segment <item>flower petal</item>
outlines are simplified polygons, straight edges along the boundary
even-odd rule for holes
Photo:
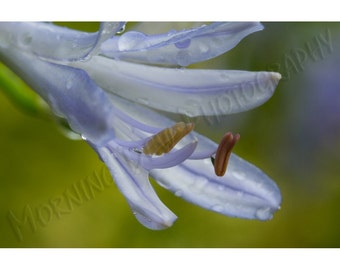
[[[160,170],[152,170],[150,173],[159,184],[186,200],[200,206],[219,213],[230,216],[243,218],[265,220],[270,219],[273,213],[280,208],[281,196],[279,189],[271,179],[260,170],[251,164],[233,154],[232,154],[229,161],[227,173],[222,178],[215,175],[210,159],[200,160],[188,160],[181,164],[172,168]]]
[[[2,38],[7,40],[6,42],[11,46],[15,46],[21,50],[49,59],[71,61],[79,60],[85,58],[95,49],[97,50],[101,43],[105,40],[113,36],[124,24],[119,22],[107,23],[101,24],[100,30],[96,33],[90,33],[73,30],[65,27],[61,27],[50,23],[29,22],[19,23],[0,23],[0,29]]]
[[[151,185],[148,178],[148,172],[134,163],[125,159],[125,158],[118,153],[111,153],[105,148],[100,148],[96,150],[108,167],[118,187],[126,198],[132,210],[139,222],[149,229],[158,230],[164,229],[171,226],[177,218],[160,200]]]
[[[16,73],[49,104],[55,114],[66,119],[73,130],[88,139],[97,144],[102,144],[111,139],[114,135],[111,125],[111,121],[115,113],[114,108],[107,94],[94,83],[89,77],[85,71],[75,68],[51,63],[44,61],[33,55],[12,48],[11,50],[4,50],[0,51],[0,60],[3,60]]]
[[[163,68],[118,61],[99,56],[94,56],[90,61],[84,62],[71,63],[71,65],[82,68],[87,71],[92,78],[105,90],[135,102],[160,110],[176,113],[181,113],[192,117],[203,115],[219,115],[236,113],[248,110],[258,106],[262,104],[271,97],[281,77],[280,74],[273,72],[254,72],[231,70],[207,70]]]
[[[153,130],[149,129],[150,133],[156,133],[165,128],[166,127],[173,126],[175,122],[164,116],[150,109],[125,99],[119,98],[121,97],[115,95],[111,95],[111,100],[116,108],[128,115],[132,119],[134,119],[139,122],[143,123],[156,128]],[[180,148],[185,145],[190,144],[193,140],[197,141],[197,146],[194,152],[188,159],[199,159],[206,158],[212,156],[215,152],[217,148],[216,143],[194,131],[192,131],[183,138],[178,143],[176,148]],[[130,129],[122,134],[126,140],[131,139],[138,139],[136,138],[131,138],[132,134],[136,134],[136,129]],[[119,124],[119,130],[116,131],[117,136],[120,129],[121,132],[125,127]],[[140,139],[146,136],[145,134],[141,134]],[[161,127],[158,130],[157,127]]]
[[[255,22],[234,22],[228,23],[222,22],[220,23],[213,23],[196,28],[179,31],[174,30],[164,34],[152,35],[146,35],[140,32],[133,31],[127,32],[119,37],[114,37],[102,44],[102,54],[111,57],[122,60],[129,61],[152,64],[158,64],[186,66],[190,64],[210,59],[222,54],[236,46],[244,37],[256,31],[262,30],[263,26],[259,23]]]
[[[115,153],[119,152],[124,154],[125,158],[144,168],[144,169],[148,171],[152,169],[159,168],[166,168],[170,167],[175,166],[180,163],[189,158],[195,150],[198,141],[194,141],[188,144],[177,150],[170,151],[169,153],[158,156],[144,155],[146,154],[136,152],[135,147],[126,147],[127,143],[131,145],[134,142],[129,142],[122,145],[116,142],[116,140],[112,140],[112,141],[108,143],[108,147],[107,147],[110,151]]]

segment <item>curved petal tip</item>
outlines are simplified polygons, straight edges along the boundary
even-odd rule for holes
[[[168,217],[169,218],[165,218],[162,220],[158,220],[152,219],[143,215],[139,212],[133,211],[133,213],[138,221],[144,226],[149,229],[154,230],[163,230],[168,228],[172,226],[175,221],[177,220],[177,216],[174,215],[174,214]]]
[[[280,80],[281,80],[282,77],[280,73],[276,72],[271,72],[272,79],[278,82]]]

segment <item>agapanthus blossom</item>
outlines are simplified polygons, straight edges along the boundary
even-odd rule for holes
[[[10,67],[48,103],[55,114],[66,119],[72,129],[91,145],[109,169],[119,189],[125,196],[136,218],[145,226],[152,229],[161,229],[171,226],[177,217],[159,199],[149,181],[149,174],[162,186],[188,201],[221,214],[242,218],[266,220],[280,207],[281,197],[278,186],[261,170],[230,152],[240,137],[229,132],[223,137],[219,145],[194,131],[194,124],[189,122],[174,122],[155,110],[190,116],[216,116],[246,111],[262,104],[271,97],[280,78],[280,74],[272,72],[255,72],[232,70],[207,70],[183,68],[188,65],[215,57],[233,48],[246,36],[263,28],[261,24],[244,22],[230,23],[221,22],[179,31],[173,30],[163,34],[149,35],[132,30],[120,35],[124,23],[102,23],[98,33],[86,33],[46,23],[0,23],[0,60]]]

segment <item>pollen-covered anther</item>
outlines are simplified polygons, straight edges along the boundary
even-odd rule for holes
[[[234,135],[230,132],[227,132],[223,137],[217,149],[215,159],[213,163],[214,165],[215,174],[218,176],[223,176],[226,172],[229,159],[231,153],[233,148],[237,142],[240,138],[239,134]]]
[[[194,129],[194,124],[190,123],[178,122],[173,126],[165,129],[161,131],[152,137],[146,144],[143,149],[143,153],[149,155],[161,155],[168,152],[172,150],[177,143],[185,136]]]

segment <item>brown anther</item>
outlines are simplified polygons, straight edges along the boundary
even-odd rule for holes
[[[239,134],[234,135],[230,132],[227,132],[222,139],[217,149],[215,159],[213,163],[214,164],[215,174],[218,176],[222,176],[225,174],[227,167],[230,155],[234,146],[240,138]]]
[[[173,126],[165,129],[161,131],[152,137],[143,148],[143,153],[149,155],[161,155],[168,152],[185,136],[195,128],[193,123],[178,122]]]

